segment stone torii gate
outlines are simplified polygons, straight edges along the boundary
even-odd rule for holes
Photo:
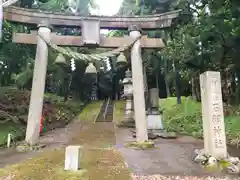
[[[31,96],[29,109],[27,130],[25,139],[28,144],[33,145],[38,142],[39,134],[40,119],[42,111],[48,56],[48,46],[44,40],[41,37],[54,44],[64,46],[91,46],[108,48],[112,48],[130,44],[135,41],[131,51],[132,74],[134,94],[134,106],[136,126],[136,133],[137,141],[144,141],[148,140],[146,115],[145,108],[144,87],[143,68],[141,54],[141,48],[162,48],[166,46],[162,39],[150,38],[146,36],[141,36],[141,30],[154,30],[171,26],[172,20],[178,16],[179,11],[175,11],[167,13],[141,17],[140,16],[132,17],[112,17],[96,16],[84,17],[73,15],[68,15],[61,13],[42,12],[38,11],[15,7],[9,7],[4,9],[4,19],[7,20],[22,23],[38,25],[38,37],[36,31],[32,31],[30,34],[16,33],[13,34],[13,42],[29,44],[37,44],[37,48],[35,62]],[[58,27],[60,26],[81,28],[82,36],[66,36],[58,35],[51,31],[50,25]],[[121,37],[106,37],[100,36],[100,29],[129,29],[129,36]],[[137,41],[135,40],[140,37]]]

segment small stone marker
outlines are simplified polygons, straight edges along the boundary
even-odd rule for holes
[[[223,109],[222,97],[221,82],[220,72],[219,72],[208,71],[200,75],[201,93],[202,108],[203,122],[204,144],[204,149],[205,153],[209,154],[214,157],[217,158],[226,158],[227,154],[226,140]]]
[[[80,146],[68,146],[67,148],[66,146],[65,159],[65,170],[76,171],[80,169],[80,163],[81,155],[82,151],[81,153],[82,147]]]

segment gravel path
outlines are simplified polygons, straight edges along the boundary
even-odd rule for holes
[[[195,155],[194,150],[197,149],[201,149],[203,145],[202,141],[194,138],[193,137],[183,136],[176,139],[169,140],[158,138],[160,139],[155,140],[155,144],[156,148],[152,149],[144,150],[136,150],[123,146],[128,142],[134,140],[131,135],[131,129],[116,128],[116,133],[117,149],[120,151],[132,173],[134,174],[133,179],[140,180],[155,180],[153,179],[160,180],[160,179],[167,180],[173,179],[174,180],[195,180],[212,180],[214,179],[225,180],[229,179],[234,180],[240,179],[235,176],[228,176],[222,172],[215,172],[202,168],[196,163],[192,162]]]
[[[132,179],[135,180],[239,180],[240,178],[227,177],[223,178],[215,177],[204,177],[188,176],[168,176],[156,175],[144,176],[140,176],[132,175]]]

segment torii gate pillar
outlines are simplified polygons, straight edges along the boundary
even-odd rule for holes
[[[37,48],[36,52],[34,69],[32,86],[30,102],[28,115],[27,128],[25,141],[29,144],[34,145],[38,142],[40,130],[40,121],[42,113],[43,103],[44,97],[45,83],[46,75],[48,60],[48,47],[47,45],[42,38],[38,36],[37,39]],[[48,25],[44,24],[40,25],[39,26],[38,34],[44,38],[45,40],[50,41],[50,37],[51,31]]]
[[[144,90],[145,90],[144,86],[143,69],[143,65],[141,55],[141,47],[140,40],[136,41],[132,48],[131,53],[132,74],[133,91],[134,107],[134,114],[136,129],[136,137],[138,142],[143,142],[148,140],[147,123],[146,115],[145,102]],[[134,40],[135,39],[141,36],[140,30],[137,26],[133,26],[129,28],[130,34],[130,38],[131,36]]]

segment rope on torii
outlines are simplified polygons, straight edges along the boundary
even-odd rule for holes
[[[19,0],[1,0],[2,7],[4,8],[10,6],[18,1]]]
[[[76,60],[82,60],[86,62],[99,61],[103,60],[109,57],[114,57],[120,54],[120,53],[125,51],[133,46],[135,42],[141,38],[142,37],[139,37],[132,41],[131,44],[127,45],[123,45],[123,46],[103,53],[93,54],[85,54],[72,51],[69,47],[64,48],[56,45],[48,41],[42,36],[39,33],[37,34],[45,43],[56,51],[70,58],[74,58]]]

